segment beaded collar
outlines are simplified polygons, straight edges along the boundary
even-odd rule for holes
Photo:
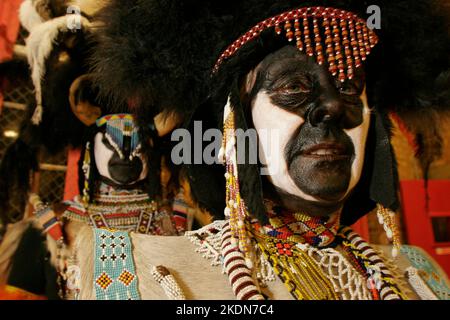
[[[282,240],[259,233],[255,234],[257,246],[255,263],[249,265],[240,245],[233,239],[229,221],[217,221],[196,231],[184,233],[196,246],[196,252],[200,253],[205,259],[210,259],[213,266],[221,266],[229,278],[232,289],[238,300],[261,300],[266,299],[261,290],[267,283],[275,280],[275,274],[284,283],[294,298],[302,300],[317,299],[398,300],[406,298],[395,282],[394,276],[384,263],[381,257],[357,234],[347,227],[339,227],[337,238],[343,239],[343,246],[349,249],[346,257],[335,249],[331,248],[317,248],[308,244],[296,243],[286,240]],[[358,267],[348,262],[349,257]]]
[[[134,231],[139,233],[159,235],[176,235],[185,228],[178,227],[173,219],[170,208],[166,208],[150,198],[148,194],[139,189],[133,190],[116,189],[101,182],[98,189],[98,193],[94,197],[93,202],[86,206],[77,196],[74,200],[65,202],[69,206],[63,215],[67,219],[86,223],[97,228],[104,228],[128,231]]]
[[[307,243],[315,247],[326,247],[334,245],[334,241],[339,229],[340,223],[340,212],[337,212],[327,217],[312,217],[303,213],[293,213],[277,205],[270,201],[265,201],[270,224],[261,227],[256,220],[252,222],[252,227],[257,231],[263,234],[282,240],[286,240],[298,243]]]

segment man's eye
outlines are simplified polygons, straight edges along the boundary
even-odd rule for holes
[[[349,96],[360,96],[362,92],[359,86],[353,83],[348,83],[346,84],[345,84],[338,86],[338,89],[340,93],[341,94]]]
[[[359,96],[360,95],[358,91],[355,87],[341,87],[340,89],[339,87],[339,92],[344,95],[351,96],[355,96],[355,95]]]
[[[284,94],[294,94],[305,93],[309,93],[311,92],[310,88],[305,85],[299,84],[288,84],[290,85],[286,85],[280,88],[279,91]]]

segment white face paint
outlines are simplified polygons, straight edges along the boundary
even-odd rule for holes
[[[294,134],[305,121],[302,117],[287,111],[273,104],[270,99],[267,93],[261,91],[256,96],[252,104],[252,116],[254,125],[257,132],[264,132],[265,134],[273,132],[272,136],[279,139],[259,139],[259,154],[261,163],[265,165],[270,175],[269,178],[273,185],[287,193],[310,201],[320,201],[320,199],[305,193],[295,183],[289,174],[284,151],[289,141]],[[350,130],[343,130],[353,142],[355,154],[351,169],[351,174],[349,186],[343,198],[344,198],[351,192],[358,182],[361,176],[364,160],[365,148],[370,122],[370,110],[368,106],[366,93],[365,90],[361,96],[363,104],[363,120],[362,124]]]
[[[98,171],[100,175],[112,181],[117,184],[121,184],[121,183],[112,178],[110,173],[109,162],[114,155],[114,151],[107,147],[103,141],[104,133],[100,132],[96,134],[94,141],[94,151],[95,163]],[[142,162],[142,170],[139,176],[139,178],[129,183],[129,184],[133,184],[146,178],[148,174],[148,166],[144,156],[140,153],[136,154]]]

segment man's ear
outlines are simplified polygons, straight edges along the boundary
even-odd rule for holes
[[[256,82],[256,78],[258,73],[259,67],[258,65],[258,67],[249,72],[245,78],[245,85],[242,87],[245,89],[245,93],[248,94],[250,94],[253,89]]]
[[[96,95],[91,80],[90,75],[86,74],[79,77],[74,80],[70,88],[69,95],[69,100],[72,111],[74,114],[81,122],[87,126],[90,126],[94,124],[98,118],[100,118],[102,114],[101,108],[95,104],[95,99]]]
[[[156,131],[158,132],[158,137],[162,137],[168,134],[176,127],[181,124],[182,120],[182,117],[176,113],[173,112],[169,113],[162,112],[160,113],[154,117],[154,122]]]

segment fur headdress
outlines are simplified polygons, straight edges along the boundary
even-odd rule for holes
[[[101,97],[118,105],[127,104],[137,112],[156,114],[163,110],[185,114],[196,106],[208,83],[210,68],[216,58],[215,53],[221,46],[221,35],[227,32],[233,9],[240,1],[230,1],[219,3],[206,0],[160,1],[152,1],[133,0],[129,1],[111,0],[95,17],[98,46],[92,57],[92,65],[95,82],[99,87]]]

